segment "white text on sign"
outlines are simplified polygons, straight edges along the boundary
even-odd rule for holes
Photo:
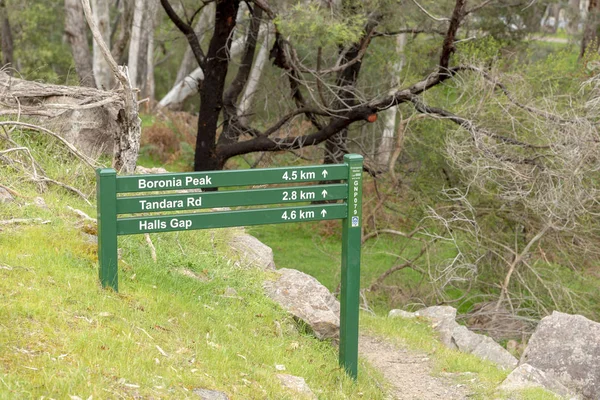
[[[143,200],[139,200],[140,207],[144,211],[156,210],[160,210],[179,209],[185,207],[202,207],[202,198],[199,196],[193,196],[191,197],[187,197],[186,199],[172,200],[165,199],[153,201]]]
[[[168,225],[170,228],[177,229],[182,229],[186,230],[192,227],[192,220],[184,219],[173,218],[167,222],[167,221],[157,219],[151,220],[143,220],[139,221],[139,230],[159,230],[166,229]]]
[[[138,180],[138,189],[157,189],[155,190],[174,188],[190,187],[191,186],[198,187],[212,185],[212,177],[205,175],[206,176],[197,178],[192,176],[187,176],[184,178],[180,178],[174,177],[166,179],[149,180],[142,178]]]

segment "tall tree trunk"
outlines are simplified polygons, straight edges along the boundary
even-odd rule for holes
[[[10,64],[14,69],[13,42],[12,33],[9,21],[7,9],[6,5],[5,0],[0,0],[0,24],[1,44],[0,48],[2,52],[2,66]]]
[[[94,40],[93,47],[93,68],[96,85],[99,89],[110,90],[114,85],[114,77],[108,63],[102,53],[98,43]],[[109,2],[108,0],[92,0],[92,7],[94,20],[101,34],[104,41],[107,45],[110,45],[110,35]]]
[[[149,0],[147,3],[147,19],[145,27],[147,42],[145,77],[145,81],[143,85],[143,96],[148,99],[148,104],[147,102],[148,109],[153,109],[155,102],[155,93],[154,70],[154,34],[156,22],[156,15],[158,8],[158,0]]]
[[[258,89],[258,87],[262,73],[268,59],[269,45],[269,41],[270,35],[267,28],[262,44],[251,71],[249,79],[241,99],[238,109],[238,117],[242,125],[247,125],[249,118],[253,100]]]
[[[71,48],[76,70],[79,80],[81,86],[96,87],[93,71],[92,58],[87,37],[87,27],[83,10],[80,0],[65,0],[65,32]]]
[[[580,55],[581,59],[589,49],[595,53],[598,49],[598,24],[600,20],[600,0],[590,0],[589,3],[587,17],[585,23],[584,32],[581,44]]]
[[[383,113],[383,121],[384,125],[381,142],[377,154],[377,160],[380,168],[385,170],[388,167],[390,158],[394,147],[394,135],[396,131],[396,118],[398,110],[398,107],[391,107]],[[394,78],[392,82],[392,91],[395,90],[400,80],[400,74],[403,68],[405,61],[404,49],[407,41],[407,34],[399,34],[396,39],[396,50],[398,58],[392,69],[393,70]]]
[[[577,34],[579,30],[579,22],[581,21],[580,4],[580,0],[569,0],[567,11],[567,17],[568,21],[567,26],[567,30],[569,34]]]
[[[553,4],[552,7],[552,14],[554,19],[554,23],[551,29],[552,33],[556,33],[558,30],[560,22],[560,17],[561,5],[559,4]]]
[[[138,76],[138,70],[139,72],[138,64],[140,59],[140,55],[142,35],[142,29],[144,14],[144,0],[134,0],[134,8],[131,32],[131,38],[129,46],[128,61],[129,76],[133,86],[137,88]]]
[[[198,130],[195,153],[194,170],[199,171],[219,169],[223,166],[216,153],[216,134],[219,116],[222,110],[225,80],[229,64],[229,51],[231,44],[232,32],[236,24],[236,17],[239,6],[239,0],[225,0],[217,3],[214,33],[210,43],[206,58],[205,79],[200,91],[201,102],[198,119]]]
[[[131,31],[133,15],[133,3],[130,1],[119,1],[119,11],[121,14],[119,19],[118,34],[112,45],[111,52],[114,59],[120,64],[126,63],[126,59],[124,57],[127,45],[131,36]]]

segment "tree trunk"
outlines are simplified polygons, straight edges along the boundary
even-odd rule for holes
[[[250,112],[253,100],[258,88],[259,82],[265,65],[268,59],[269,43],[269,38],[270,36],[267,28],[261,47],[255,61],[246,87],[242,96],[238,110],[238,117],[242,125],[247,125],[250,117]]]
[[[87,39],[87,28],[83,11],[80,0],[65,0],[65,32],[70,45],[75,65],[75,68],[79,78],[80,86],[96,87],[93,71],[92,61],[92,57]]]
[[[598,25],[600,18],[600,0],[590,0],[588,8],[588,11],[584,29],[584,32],[581,44],[580,54],[580,58],[582,58],[588,50],[595,52],[598,50]]]
[[[569,0],[567,11],[567,20],[568,18],[567,27],[567,32],[573,35],[579,33],[579,23],[581,19],[580,6],[580,0]]]
[[[94,40],[93,47],[93,68],[95,81],[98,88],[109,90],[114,86],[114,79],[111,70],[100,49],[98,43]],[[110,33],[109,4],[108,0],[92,0],[92,7],[94,20],[106,44],[110,46]]]
[[[142,29],[144,14],[144,0],[134,0],[134,9],[132,23],[130,45],[129,43],[128,63],[129,77],[134,87],[137,87],[138,77],[138,63],[140,59],[140,55],[142,35]]]
[[[383,119],[384,127],[381,142],[377,154],[379,167],[384,170],[388,168],[390,159],[394,146],[394,134],[396,130],[396,117],[398,109],[397,107],[392,107],[383,112]],[[394,89],[399,83],[399,76],[403,68],[405,61],[404,49],[406,44],[407,34],[399,34],[396,39],[396,50],[398,57],[398,61],[394,64],[393,69],[394,78],[392,82],[392,86]]]
[[[148,98],[147,109],[153,109],[155,102],[155,93],[154,70],[154,34],[156,22],[156,15],[158,8],[158,0],[150,0],[147,4],[148,9],[147,10],[146,34],[147,40],[146,63],[145,74],[145,81],[143,85],[143,97]]]
[[[120,65],[126,63],[126,59],[124,57],[127,45],[131,36],[131,28],[133,16],[133,3],[130,1],[119,1],[119,11],[121,14],[119,20],[119,28],[117,37],[112,46],[111,53],[116,62]]]
[[[158,107],[167,107],[175,110],[180,109],[184,101],[199,92],[199,82],[204,81],[204,73],[199,66],[180,82],[175,85],[158,103]],[[243,51],[245,44],[245,36],[243,36],[233,41],[229,52],[231,60],[236,57]]]
[[[1,45],[0,49],[2,52],[2,66],[9,65],[14,68],[13,43],[12,33],[9,21],[5,0],[0,0],[0,25]]]
[[[222,110],[224,88],[229,62],[232,32],[236,24],[236,17],[239,6],[239,0],[226,0],[217,3],[214,33],[206,57],[205,79],[200,92],[201,102],[198,119],[198,130],[195,153],[194,170],[200,171],[221,169],[223,161],[218,159],[216,152],[216,134],[219,116]]]

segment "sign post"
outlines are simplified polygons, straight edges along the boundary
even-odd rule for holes
[[[114,169],[100,169],[96,170],[97,180],[98,246],[99,276],[102,286],[118,292],[118,270],[117,235],[123,235],[242,226],[302,222],[339,219],[343,219],[339,363],[353,379],[357,378],[361,237],[362,215],[362,155],[344,155],[344,164],[246,170],[119,176]],[[213,212],[165,213],[171,211],[195,210],[219,207],[265,206],[274,204],[281,206]],[[214,192],[207,192],[188,190],[233,186],[252,186],[248,189]],[[253,189],[252,185],[292,184],[288,186]],[[137,192],[160,192],[148,195],[122,196],[118,194]],[[325,183],[300,186],[299,183],[322,182],[342,180],[346,183]],[[166,194],[162,192],[185,189],[186,193]],[[323,204],[322,201],[343,201]],[[138,216],[117,217],[125,214]]]

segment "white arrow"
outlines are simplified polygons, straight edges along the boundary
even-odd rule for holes
[[[324,208],[321,212],[322,217],[325,217],[327,214],[327,212]]]
[[[322,172],[322,176],[325,178],[326,178],[328,174],[327,170],[323,170]]]
[[[322,197],[325,198],[327,196],[328,192],[324,189],[322,192]]]

